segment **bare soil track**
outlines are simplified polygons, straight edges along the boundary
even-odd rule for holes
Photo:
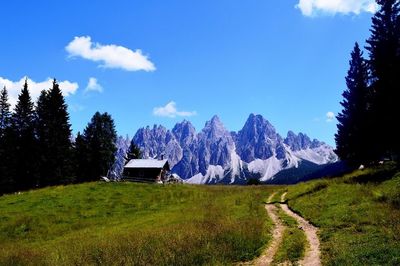
[[[252,264],[257,265],[271,265],[271,264],[276,253],[282,241],[283,233],[285,229],[285,228],[277,214],[277,209],[275,205],[269,203],[273,200],[272,199],[276,193],[274,193],[269,196],[266,206],[265,204],[266,211],[267,209],[268,214],[275,225],[273,230],[272,237],[273,237],[270,245],[269,246],[260,257],[255,260]]]
[[[295,219],[298,223],[300,228],[304,231],[307,239],[308,245],[304,258],[298,262],[299,265],[308,266],[321,266],[320,255],[320,245],[319,240],[317,234],[318,229],[302,217],[292,211],[288,206],[289,205],[282,203],[285,201],[286,193],[281,194],[281,202],[279,205],[282,210],[288,215]],[[282,242],[283,234],[286,228],[277,214],[277,207],[271,202],[276,193],[272,193],[269,197],[265,206],[267,212],[274,224],[274,228],[272,234],[272,240],[267,249],[263,253],[260,257],[251,262],[242,263],[241,265],[271,265],[273,261],[275,255],[278,250],[279,246]]]
[[[298,223],[300,227],[305,233],[309,246],[309,247],[306,251],[304,258],[298,262],[299,265],[310,266],[317,266],[321,265],[320,256],[320,244],[317,233],[318,229],[302,217],[291,210],[290,209],[287,204],[280,204],[280,206],[285,213],[295,219]],[[286,192],[281,197],[281,202],[285,201]]]

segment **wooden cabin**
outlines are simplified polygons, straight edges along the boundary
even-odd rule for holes
[[[140,182],[162,182],[166,178],[166,174],[170,171],[170,167],[168,161],[169,160],[145,159],[133,159],[128,162],[124,167],[123,175],[123,179],[127,181]]]

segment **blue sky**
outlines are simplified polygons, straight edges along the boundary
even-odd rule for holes
[[[348,68],[348,60],[355,41],[363,45],[369,34],[371,15],[375,7],[372,0],[298,0],[282,1],[260,0],[218,0],[186,1],[182,0],[110,1],[1,1],[2,19],[0,49],[0,85],[7,85],[13,103],[21,87],[21,80],[28,75],[33,96],[38,95],[40,90],[49,87],[49,78],[56,77],[61,83],[70,111],[73,132],[82,131],[95,111],[108,112],[114,117],[118,133],[133,135],[139,127],[161,123],[168,128],[184,119],[190,120],[199,131],[214,114],[218,115],[229,130],[240,130],[250,113],[261,114],[275,126],[278,132],[285,136],[288,130],[300,131],[333,145],[337,121],[327,121],[326,113],[331,112],[335,114],[341,110],[339,103],[345,84],[344,78]]]

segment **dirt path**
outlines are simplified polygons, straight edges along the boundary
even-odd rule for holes
[[[309,223],[309,222],[302,217],[290,210],[287,204],[280,204],[280,206],[285,213],[290,216],[297,220],[298,223],[302,230],[305,232],[307,240],[309,244],[309,248],[306,251],[305,255],[303,259],[299,261],[299,265],[312,266],[321,266],[320,255],[320,243],[317,234],[317,228]],[[284,202],[286,194],[285,192],[281,197],[281,202]]]
[[[272,240],[269,246],[265,252],[258,258],[250,264],[253,265],[271,265],[271,264],[276,253],[282,240],[283,233],[285,229],[280,219],[277,214],[277,209],[274,205],[269,203],[273,200],[272,199],[276,193],[272,193],[269,197],[265,206],[266,209],[269,215],[275,226],[273,230],[272,236]]]
[[[286,195],[286,192],[281,195],[281,202],[279,205],[282,210],[288,215],[294,218],[298,223],[301,229],[305,232],[309,247],[306,251],[304,258],[298,262],[299,265],[310,266],[321,266],[320,256],[319,241],[317,234],[317,228],[312,225],[302,217],[290,210],[287,204],[284,204]],[[277,214],[277,207],[271,203],[273,198],[276,194],[276,192],[269,196],[267,203],[265,207],[269,215],[275,226],[272,233],[272,240],[268,247],[259,258],[256,259],[251,262],[240,263],[239,265],[271,265],[273,261],[275,255],[278,250],[279,246],[282,242],[283,238],[283,234],[286,229],[281,220]],[[286,265],[286,263],[283,263],[279,265]]]

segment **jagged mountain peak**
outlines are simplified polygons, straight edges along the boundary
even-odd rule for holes
[[[188,144],[193,141],[196,137],[196,131],[193,125],[189,121],[185,120],[181,121],[183,122],[178,123],[173,127],[172,132],[175,137],[181,145]]]
[[[172,130],[173,132],[179,129],[184,128],[191,130],[189,131],[194,131],[194,132],[196,131],[195,128],[191,122],[185,119],[181,122],[176,123]]]
[[[276,131],[273,125],[261,115],[258,114],[256,115],[252,113],[249,116],[245,123],[245,124],[241,131],[246,131],[254,136],[257,135],[265,135],[271,138],[275,138],[276,136]]]
[[[211,119],[211,120],[206,122],[204,127],[201,133],[205,135],[207,138],[214,139],[225,137],[228,135],[230,136],[230,135],[229,131],[225,128],[224,124],[221,122],[220,118],[216,115],[214,115]]]
[[[312,143],[311,144],[311,148],[315,148],[319,147],[323,145],[325,145],[325,143],[320,141],[316,139],[313,139]]]
[[[312,142],[311,140],[306,134],[302,133],[301,132],[297,134],[292,131],[288,131],[287,136],[284,141],[284,143],[290,147],[292,151],[297,151],[306,149],[311,148],[316,148],[324,144],[324,143],[319,141],[315,139]]]
[[[260,159],[265,160],[273,156],[278,154],[279,157],[283,157],[285,155],[282,143],[282,139],[276,131],[272,124],[262,116],[258,115],[250,114],[243,127],[238,133],[235,137],[235,141],[237,149],[238,154],[241,158],[243,160],[248,163],[256,159]]]
[[[214,115],[211,119],[210,121],[213,123],[221,123],[221,121],[218,115]]]
[[[224,126],[220,119],[217,115],[215,115],[210,119],[212,120],[207,121],[205,124],[205,128],[224,128]]]

